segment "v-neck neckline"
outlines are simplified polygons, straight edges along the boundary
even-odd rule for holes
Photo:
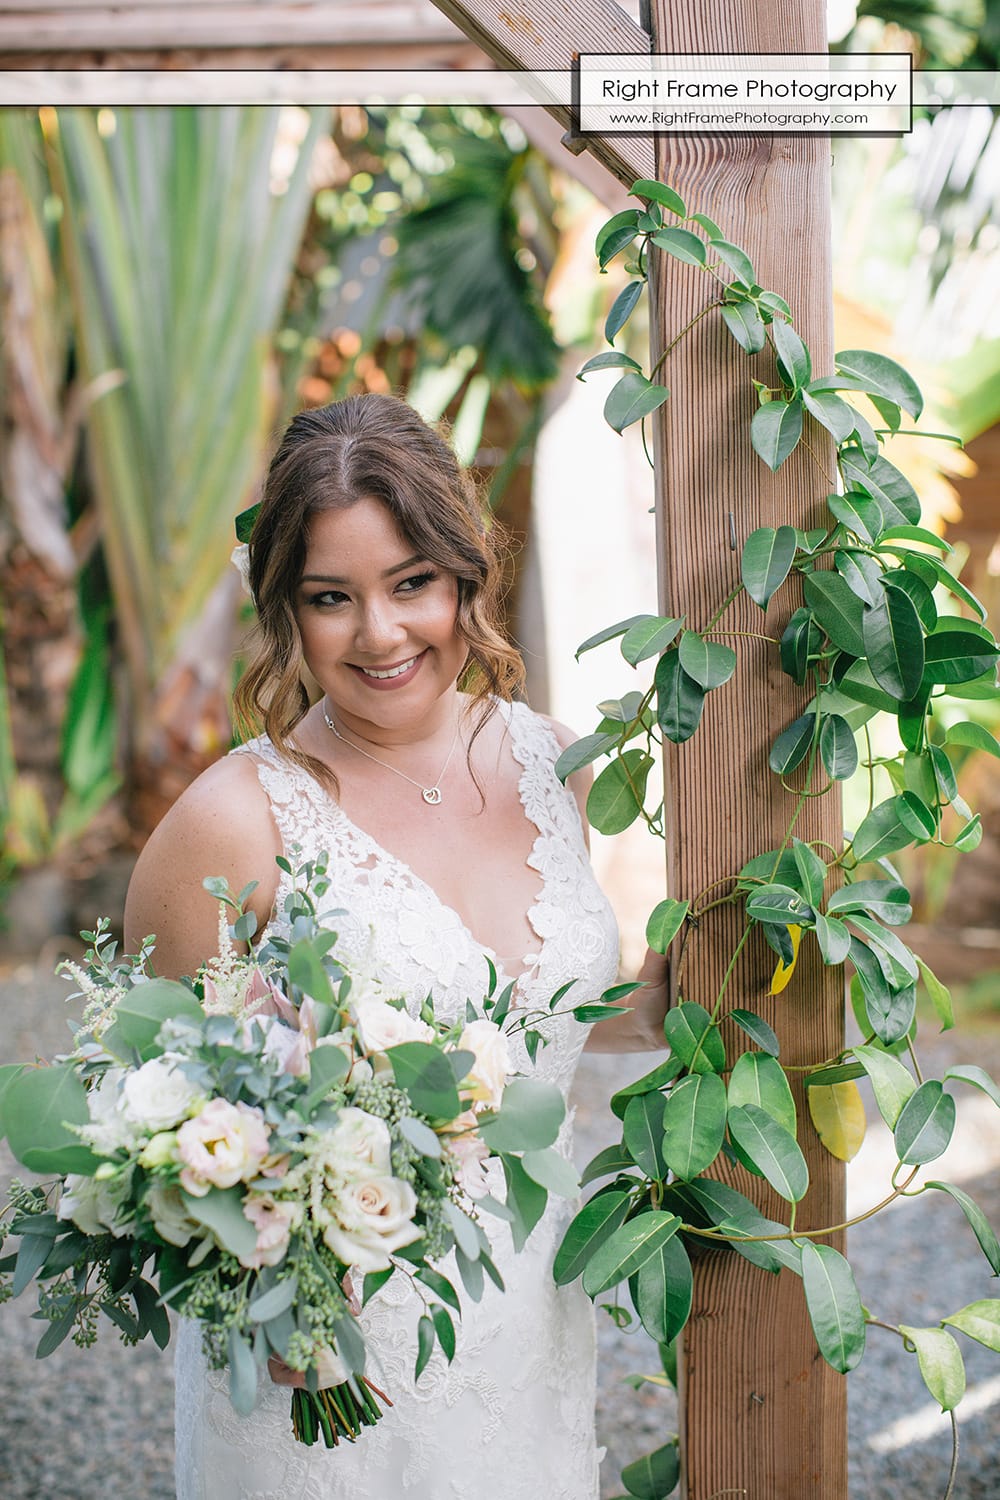
[[[354,821],[319,781],[302,767],[302,774],[321,797],[335,819],[362,842],[374,858],[390,862],[406,879],[412,888],[428,894],[441,911],[455,918],[472,949],[485,955],[493,964],[499,978],[509,982],[513,979],[516,991],[527,981],[537,976],[542,961],[545,939],[538,929],[534,915],[547,899],[547,879],[543,861],[539,861],[539,854],[546,832],[530,814],[526,794],[526,783],[532,772],[532,764],[523,762],[517,752],[517,738],[513,723],[518,705],[497,698],[497,709],[503,718],[510,745],[510,752],[518,772],[518,794],[524,820],[535,832],[531,847],[524,861],[525,868],[534,870],[539,876],[540,883],[534,899],[524,914],[527,926],[537,941],[537,949],[521,956],[521,962],[527,965],[519,975],[512,976],[500,965],[500,957],[494,948],[479,940],[459,910],[445,901],[430,883],[416,871],[410,863],[384,846],[369,832]]]

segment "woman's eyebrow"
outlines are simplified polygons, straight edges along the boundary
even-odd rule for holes
[[[424,560],[420,554],[417,554],[384,571],[380,576],[384,578],[390,577]],[[302,577],[301,583],[320,582],[339,584],[349,583],[350,579],[329,575],[309,574]]]

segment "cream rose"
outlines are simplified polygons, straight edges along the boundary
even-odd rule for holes
[[[335,1157],[344,1157],[348,1172],[361,1165],[372,1167],[378,1172],[388,1174],[390,1170],[390,1134],[385,1121],[357,1107],[345,1107],[339,1112],[338,1123],[330,1133],[328,1150]]]
[[[241,1265],[253,1269],[276,1265],[284,1258],[290,1241],[291,1232],[302,1219],[302,1209],[300,1204],[277,1201],[271,1193],[248,1193],[243,1203],[243,1214],[257,1231],[256,1248],[248,1255],[239,1257]]]
[[[120,1223],[117,1216],[130,1195],[131,1167],[122,1173],[112,1169],[110,1175],[102,1177],[67,1174],[57,1211],[57,1219],[70,1220],[85,1234],[97,1235],[110,1231],[116,1238],[125,1235],[133,1217],[129,1212]]]
[[[180,1176],[181,1187],[194,1196],[204,1196],[212,1187],[227,1188],[241,1180],[248,1181],[257,1173],[269,1150],[267,1129],[259,1110],[240,1103],[234,1106],[223,1098],[214,1098],[192,1119],[186,1121],[178,1131],[178,1157],[184,1164]]]
[[[185,1076],[167,1055],[148,1061],[125,1077],[123,1088],[123,1109],[128,1118],[153,1133],[171,1128],[189,1116],[204,1098],[203,1092]]]
[[[111,1067],[105,1072],[98,1085],[89,1091],[87,1101],[90,1123],[80,1129],[81,1139],[100,1155],[112,1155],[119,1150],[131,1150],[141,1133],[134,1122],[123,1111],[122,1083],[126,1071],[120,1067]]]
[[[323,1238],[329,1249],[347,1266],[367,1273],[389,1268],[392,1252],[420,1237],[421,1231],[412,1221],[417,1207],[416,1194],[409,1183],[387,1176],[372,1174],[338,1184],[334,1202],[329,1205],[335,1220],[324,1229]]]
[[[349,1371],[337,1353],[327,1345],[316,1351],[313,1357],[318,1376],[319,1388],[323,1389],[340,1385],[348,1379]]]
[[[460,1086],[463,1095],[476,1103],[482,1103],[493,1109],[499,1107],[504,1087],[512,1066],[507,1041],[499,1026],[486,1018],[469,1023],[463,1031],[458,1044],[459,1050],[473,1051],[476,1061],[470,1073]]]
[[[434,1041],[435,1034],[431,1026],[418,1018],[410,1016],[408,1012],[375,998],[365,998],[355,1005],[355,1014],[363,1044],[368,1051],[381,1052],[393,1046],[412,1041]]]

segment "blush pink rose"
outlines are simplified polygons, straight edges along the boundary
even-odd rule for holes
[[[257,1232],[257,1245],[252,1253],[239,1257],[241,1264],[250,1269],[260,1269],[265,1266],[277,1265],[284,1257],[290,1241],[291,1232],[301,1218],[302,1210],[299,1204],[277,1201],[271,1193],[251,1193],[243,1201],[243,1213]]]
[[[185,1122],[177,1132],[178,1158],[184,1164],[180,1176],[181,1187],[194,1196],[203,1196],[213,1187],[228,1188],[240,1181],[248,1181],[256,1174],[269,1152],[268,1133],[261,1112],[242,1103],[234,1105],[221,1098],[214,1098],[193,1118]]]

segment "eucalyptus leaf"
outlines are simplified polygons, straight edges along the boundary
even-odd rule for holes
[[[386,1055],[392,1067],[396,1084],[408,1093],[413,1107],[429,1117],[449,1120],[454,1119],[461,1109],[454,1073],[448,1058],[432,1045],[422,1042],[405,1042],[386,1049]]]
[[[512,1151],[539,1150],[555,1143],[565,1115],[565,1103],[558,1087],[540,1079],[516,1078],[505,1086],[500,1112],[490,1119],[480,1118],[479,1133],[493,1151]]]
[[[528,1176],[551,1192],[563,1197],[575,1198],[579,1190],[579,1179],[575,1168],[571,1162],[553,1147],[523,1152],[521,1159],[522,1165]]]

